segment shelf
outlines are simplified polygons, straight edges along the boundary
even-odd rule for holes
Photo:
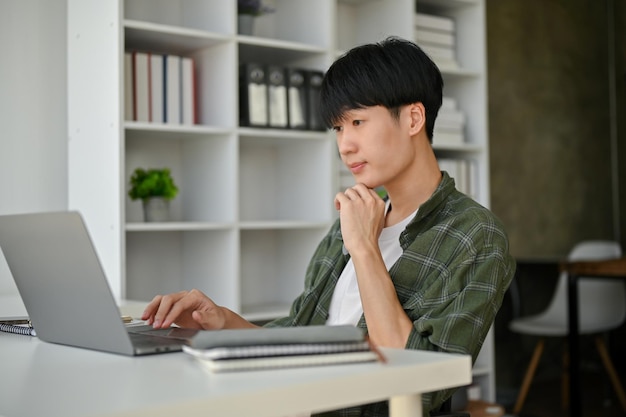
[[[187,55],[195,51],[202,49],[232,40],[231,36],[194,29],[184,28],[148,22],[129,20],[124,20],[125,40],[125,48],[128,50],[138,50],[179,55]]]
[[[254,36],[238,35],[237,39],[239,43],[240,55],[245,61],[267,63],[283,62],[287,59],[299,59],[300,57],[315,54],[325,54],[326,50],[318,46],[297,42],[258,37]]]
[[[332,140],[332,136],[325,132],[279,129],[251,128],[240,127],[238,132],[243,141],[255,141],[262,138],[264,142],[271,143],[284,143],[284,141],[305,140],[312,140],[327,141]]]
[[[450,9],[470,7],[475,7],[480,4],[480,0],[417,0],[418,9],[423,6],[432,6],[438,9],[443,9],[441,8]]]
[[[328,222],[315,222],[293,221],[249,221],[240,223],[240,228],[243,230],[274,230],[283,229],[287,230],[304,229],[320,229],[328,227]]]
[[[239,127],[239,65],[248,62],[326,71],[338,54],[355,46],[379,41],[391,34],[412,40],[415,35],[415,13],[428,11],[454,19],[457,31],[456,56],[460,68],[441,68],[444,79],[444,96],[456,99],[457,108],[464,113],[464,144],[439,144],[434,136],[436,157],[473,170],[472,196],[489,208],[488,123],[484,0],[265,0],[276,11],[256,19],[255,36],[237,35],[237,5],[231,0],[127,0],[85,3],[81,0],[68,0],[68,32],[82,35],[68,37],[68,132],[72,132],[68,145],[68,206],[83,212],[115,297],[147,301],[156,295],[197,288],[219,303],[252,320],[268,320],[287,314],[294,299],[302,292],[306,270],[312,254],[338,216],[332,202],[338,187],[352,176],[341,176],[335,137],[331,132]],[[123,120],[125,102],[124,53],[131,50],[190,57],[195,65],[197,125],[143,123]],[[136,168],[169,167],[180,193],[170,203],[172,222],[144,223],[141,201],[131,201],[127,194],[130,175]],[[474,369],[485,399],[493,400],[493,335],[488,335]]]
[[[136,122],[132,121],[124,121],[127,139],[144,134],[148,134],[157,139],[191,139],[206,136],[219,136],[232,134],[235,130],[226,128],[197,125],[177,125],[157,123]]]
[[[481,72],[466,69],[462,68],[454,68],[442,66],[440,68],[442,75],[444,79],[453,78],[477,78],[482,76]]]
[[[136,223],[127,223],[125,229],[128,232],[152,232],[175,231],[199,231],[222,230],[227,230],[233,228],[234,224],[232,225],[221,223],[191,222],[167,222],[151,223],[140,222]]]
[[[484,146],[480,145],[476,145],[467,143],[458,145],[446,144],[438,144],[436,134],[433,139],[434,141],[433,145],[433,149],[437,152],[438,151],[452,151],[460,153],[477,153],[484,152]]]

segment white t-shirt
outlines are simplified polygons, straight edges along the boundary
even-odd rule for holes
[[[350,259],[339,278],[333,294],[329,310],[329,316],[326,323],[328,325],[356,325],[363,313],[357,279],[352,259]],[[379,246],[387,271],[398,259],[402,253],[402,249],[399,242],[399,237],[402,232],[410,221],[416,214],[417,210],[411,214],[400,222],[392,226],[383,229],[379,238]],[[387,213],[390,204],[387,202],[385,214]]]

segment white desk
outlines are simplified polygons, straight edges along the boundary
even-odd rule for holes
[[[277,417],[312,411],[316,412],[389,399],[391,416],[421,416],[422,411],[420,394],[449,387],[466,385],[471,382],[471,357],[427,352],[383,349],[389,363],[356,364],[221,374],[211,374],[185,353],[173,353],[134,358],[41,342],[35,337],[17,335],[0,332],[0,356],[3,361],[0,372],[0,417],[60,416],[64,417],[83,416],[212,416],[227,417],[232,416]],[[6,308],[0,308],[0,314],[6,314]]]

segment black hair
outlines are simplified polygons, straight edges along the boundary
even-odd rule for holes
[[[398,118],[401,106],[419,102],[425,106],[426,120],[426,131],[428,138],[432,142],[434,123],[442,102],[443,79],[438,68],[419,46],[412,42],[396,37],[389,37],[381,42],[357,46],[346,53],[334,62],[325,74],[321,87],[320,98],[320,115],[324,123],[329,129],[341,121],[346,111],[378,105],[386,107],[394,118]]]

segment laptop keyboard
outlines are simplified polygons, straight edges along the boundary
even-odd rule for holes
[[[183,344],[182,340],[177,340],[170,338],[163,337],[138,333],[129,333],[130,339],[133,345],[137,348],[162,347],[168,346],[173,347],[179,346]],[[179,348],[176,350],[180,350]]]

